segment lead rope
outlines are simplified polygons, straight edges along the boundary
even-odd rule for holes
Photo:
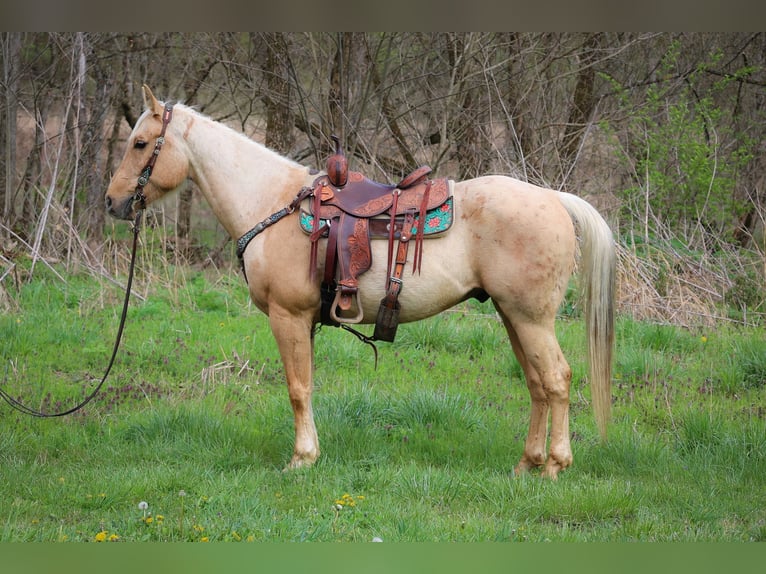
[[[0,388],[0,397],[13,408],[18,411],[39,418],[63,417],[79,410],[89,403],[101,389],[109,374],[116,358],[125,324],[134,274],[139,232],[142,214],[146,204],[146,198],[144,194],[144,188],[148,183],[153,171],[157,158],[164,143],[166,130],[172,118],[173,102],[166,102],[161,120],[162,124],[161,132],[156,141],[153,152],[144,168],[139,176],[135,190],[134,202],[138,204],[133,227],[133,240],[128,279],[121,317],[115,342],[111,357],[105,372],[101,380],[94,390],[77,405],[65,411],[54,413],[46,413],[34,409],[25,405]],[[7,382],[8,374],[8,367],[6,367],[3,385]]]
[[[33,409],[11,396],[4,390],[0,388],[0,397],[14,409],[28,415],[40,418],[62,417],[73,413],[79,410],[89,403],[101,389],[107,378],[114,363],[119,347],[126,320],[134,272],[142,210],[137,210],[133,228],[133,244],[127,285],[121,317],[115,342],[111,357],[105,372],[101,380],[94,390],[77,405],[65,411],[54,413],[47,413]],[[3,382],[5,386],[8,374],[8,369],[6,365],[5,377]]]

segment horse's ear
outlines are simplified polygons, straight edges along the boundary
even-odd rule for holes
[[[161,103],[157,100],[148,86],[144,84],[143,87],[143,96],[145,108],[149,110],[152,110],[154,114],[159,115],[163,114],[163,107]]]

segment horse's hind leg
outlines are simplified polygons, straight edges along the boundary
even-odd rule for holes
[[[569,434],[569,394],[571,371],[561,351],[553,329],[534,323],[518,322],[512,324],[503,311],[499,310],[515,353],[523,369],[531,400],[531,411],[529,429],[522,457],[515,469],[516,475],[545,464],[543,475],[555,479],[558,472],[571,465],[572,455]],[[547,460],[545,453],[549,412],[551,416],[550,445]]]
[[[529,428],[523,454],[515,470],[516,475],[520,474],[545,463],[545,451],[547,436],[547,423],[549,411],[549,406],[542,388],[541,380],[528,361],[514,329],[506,321],[506,327],[515,354],[522,368],[531,399],[531,408]]]
[[[288,392],[294,415],[295,435],[294,454],[287,468],[293,469],[313,464],[319,455],[319,443],[313,415],[312,403],[313,383],[313,332],[310,318],[292,314],[288,311],[271,308],[269,315],[270,325],[276,340],[283,363],[288,387]]]

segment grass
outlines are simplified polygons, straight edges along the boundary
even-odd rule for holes
[[[146,291],[146,301],[132,304],[121,352],[107,388],[84,412],[59,420],[35,420],[7,409],[0,412],[0,541],[369,541],[376,537],[388,541],[745,541],[766,540],[766,339],[762,330],[728,327],[699,331],[619,319],[614,378],[614,419],[609,442],[601,443],[590,412],[583,323],[577,316],[558,323],[560,343],[573,368],[571,429],[576,463],[555,482],[512,474],[526,435],[529,398],[518,368],[490,306],[471,303],[427,321],[401,326],[395,344],[381,344],[377,371],[369,348],[341,330],[325,328],[318,333],[315,410],[323,456],[311,470],[281,472],[292,453],[292,416],[275,345],[264,316],[250,307],[241,278],[166,269],[167,277],[183,276],[183,281]],[[66,285],[41,272],[15,295],[20,310],[0,316],[0,354],[9,379],[3,385],[32,406],[63,408],[87,393],[100,377],[112,345],[121,296],[118,288],[84,276],[69,277]]]

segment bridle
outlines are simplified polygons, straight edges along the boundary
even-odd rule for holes
[[[146,198],[144,194],[144,188],[148,183],[164,141],[166,129],[172,118],[173,103],[166,103],[162,117],[162,125],[161,132],[156,141],[153,152],[143,170],[139,175],[133,198],[133,203],[137,204],[137,208],[133,228],[133,239],[129,272],[124,301],[120,321],[112,354],[105,372],[99,384],[76,406],[61,412],[47,413],[33,409],[11,396],[4,390],[0,388],[0,397],[4,400],[13,408],[28,415],[40,418],[62,417],[74,413],[88,404],[98,393],[107,379],[116,358],[125,324],[134,274],[136,256],[142,213],[146,206]],[[3,384],[7,381],[8,370],[7,366]]]
[[[144,188],[148,183],[151,176],[160,151],[165,141],[165,135],[167,127],[172,118],[173,104],[169,102],[165,104],[162,119],[162,126],[161,131],[155,142],[155,146],[153,152],[138,178],[133,199],[133,203],[138,202],[139,210],[145,209],[146,205],[146,198],[144,194]]]

